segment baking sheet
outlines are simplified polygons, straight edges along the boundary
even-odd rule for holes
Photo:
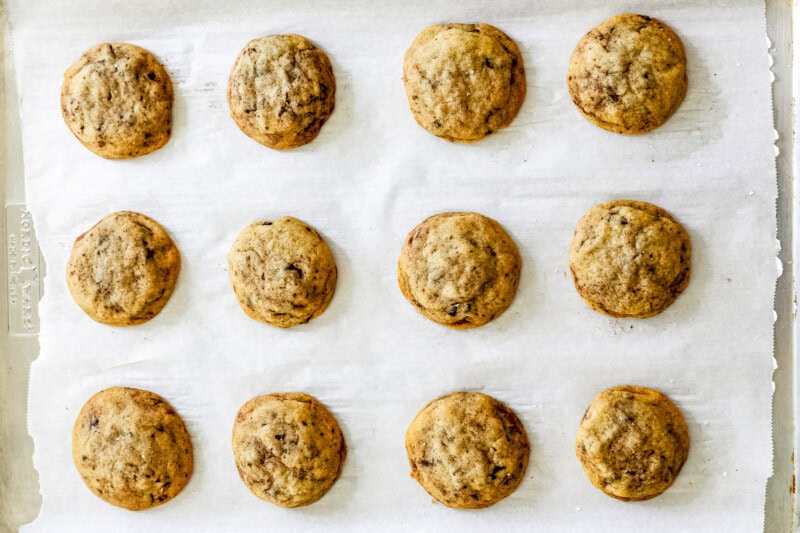
[[[771,454],[769,427],[772,361],[772,293],[775,277],[775,174],[763,5],[750,2],[716,2],[700,13],[688,2],[589,5],[524,3],[417,6],[335,2],[324,5],[174,4],[47,4],[10,2],[20,86],[28,198],[49,270],[42,307],[41,355],[33,367],[30,420],[43,496],[42,512],[30,530],[137,529],[175,524],[201,531],[278,524],[294,527],[485,527],[502,519],[506,527],[696,529],[760,529]],[[506,31],[522,48],[530,90],[514,125],[473,146],[450,145],[427,134],[410,117],[400,81],[402,54],[417,32],[430,24],[454,20],[491,22]],[[168,505],[137,515],[107,506],[87,492],[72,466],[69,447],[70,428],[81,405],[97,389],[118,384],[146,387],[165,396],[186,419],[195,444],[197,471],[184,493]],[[617,196],[648,200],[671,210],[693,236],[693,277],[687,292],[664,315],[645,321],[612,321],[585,308],[568,279],[566,251],[576,221],[590,206]],[[680,111],[656,133],[632,138],[611,135],[586,123],[571,106],[564,81],[566,63],[577,39],[595,23],[632,8],[670,23],[684,40],[689,58],[690,89]],[[525,422],[534,447],[527,479],[513,496],[489,510],[459,513],[435,504],[408,475],[402,433],[428,399],[455,389],[480,389],[510,404]],[[524,259],[523,278],[515,304],[497,321],[476,331],[452,332],[423,320],[403,299],[395,283],[395,262],[404,235],[428,214],[453,209],[479,211],[500,221],[517,241]],[[79,146],[60,121],[57,96],[63,71],[88,45],[109,40],[130,40],[161,57],[176,86],[175,128],[169,145],[148,157],[122,163],[100,160]],[[341,421],[351,452],[342,478],[326,498],[306,510],[275,509],[251,496],[238,480],[229,447],[230,427],[239,405],[256,394],[303,389],[326,403]],[[578,419],[596,391],[626,381],[665,390],[685,412],[694,444],[690,458],[673,489],[654,501],[628,506],[605,497],[587,482],[571,450]],[[174,236],[185,262],[175,295],[160,317],[143,326],[119,331],[94,324],[72,304],[61,275],[73,239],[105,214],[118,209],[137,209],[159,220]],[[269,151],[243,136],[227,116],[224,89],[232,60],[247,40],[265,33],[304,33],[330,54],[337,78],[337,109],[315,143],[287,154]],[[225,258],[232,239],[249,221],[292,213],[316,226],[331,243],[341,273],[336,297],[326,314],[306,326],[285,332],[257,324],[243,316],[228,286]]]
[[[795,41],[792,36],[794,16],[799,6],[774,0],[767,2],[767,28],[771,43],[770,52],[774,62],[771,68],[774,74],[773,90],[775,127],[779,135],[776,145],[779,151],[776,161],[778,180],[778,237],[781,242],[780,259],[785,270],[776,283],[775,306],[777,317],[774,337],[776,368],[773,378],[775,387],[773,398],[773,474],[768,483],[766,497],[765,531],[794,531],[798,528],[796,482],[798,470],[794,457],[797,441],[795,410],[797,406],[793,384],[798,382],[794,348],[796,299],[794,284],[797,268],[794,256],[797,224],[793,225],[793,207],[796,203],[796,185],[794,181],[796,116],[792,105],[797,95],[797,83],[793,81],[794,54]]]

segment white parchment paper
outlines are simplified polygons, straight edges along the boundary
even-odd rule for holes
[[[29,414],[43,501],[40,517],[25,531],[185,531],[346,529],[465,530],[761,530],[770,458],[773,293],[776,276],[775,172],[769,72],[763,1],[515,1],[379,2],[175,1],[106,2],[9,0],[21,102],[27,193],[47,267],[41,313],[41,355],[33,365]],[[449,144],[419,128],[409,112],[401,80],[402,55],[417,33],[434,22],[490,22],[508,33],[523,51],[529,95],[512,126],[474,145]],[[615,198],[640,199],[665,207],[688,229],[693,241],[693,273],[688,289],[665,314],[645,320],[612,320],[588,309],[576,294],[568,270],[568,247],[576,222],[592,205]],[[135,514],[103,503],[85,488],[71,460],[71,429],[79,409],[92,394],[113,384],[140,387],[162,394],[182,415],[193,438],[196,468],[188,487],[172,503]],[[665,126],[647,135],[628,137],[607,133],[584,120],[570,102],[565,77],[571,50],[586,30],[615,14],[632,11],[664,19],[683,38],[689,60],[689,90],[683,105]],[[524,263],[517,300],[500,319],[475,331],[452,331],[425,320],[404,300],[396,284],[396,260],[405,235],[426,216],[448,210],[474,210],[498,220],[518,243]],[[455,511],[435,503],[409,475],[403,433],[419,409],[430,399],[455,390],[481,390],[509,404],[523,420],[532,443],[531,466],[519,490],[496,506],[480,511]],[[81,146],[62,122],[58,98],[64,70],[88,47],[102,41],[129,41],[151,50],[169,70],[176,92],[172,140],[154,154],[128,161],[104,161]],[[285,510],[258,500],[239,482],[230,447],[231,426],[238,407],[253,396],[277,391],[303,391],[318,397],[338,417],[350,449],[343,476],[325,498],[308,508]],[[628,505],[605,496],[589,483],[572,451],[580,415],[597,392],[616,384],[636,384],[663,389],[685,413],[693,442],[689,459],[673,487],[656,500]],[[123,329],[94,324],[70,299],[63,273],[73,240],[106,214],[124,208],[153,216],[170,232],[182,252],[183,266],[175,293],[162,313],[146,325]],[[240,133],[228,115],[225,91],[231,62],[249,39],[273,33],[303,33],[330,55],[337,80],[336,110],[314,143],[284,154],[264,148]],[[257,323],[242,313],[229,286],[226,257],[233,239],[249,222],[289,214],[313,224],[331,245],[340,271],[336,295],[326,314],[304,326],[285,331]]]

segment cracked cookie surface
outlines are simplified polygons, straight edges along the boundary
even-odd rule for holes
[[[476,509],[491,506],[514,492],[523,480],[529,462],[530,446],[524,427],[514,412],[504,404],[489,396],[478,392],[455,392],[432,401],[419,412],[407,431],[405,442],[412,476],[434,498],[448,507],[462,509]]]
[[[285,216],[277,219],[255,222],[244,229],[235,240],[228,257],[229,273],[233,289],[243,311],[253,319],[282,328],[293,327],[307,322],[323,313],[334,296],[337,278],[337,271],[333,256],[328,246],[316,230],[304,222],[292,217]]]
[[[665,123],[683,101],[688,84],[684,46],[676,33],[662,21],[641,15],[623,14],[611,18],[589,31],[577,44],[571,57],[567,78],[569,91],[573,101],[584,117],[603,129],[622,134],[637,134],[649,132]]]
[[[455,329],[474,328],[487,323],[502,314],[512,303],[519,283],[522,259],[513,240],[496,221],[476,213],[466,212],[447,212],[429,217],[410,232],[405,241],[398,262],[398,282],[403,295],[424,316],[433,321]]]
[[[271,148],[282,150],[297,148],[314,140],[334,110],[336,85],[332,66],[326,54],[301,35],[272,35],[250,41],[239,54],[230,73],[227,96],[232,118],[243,133],[260,143]]]
[[[72,453],[75,466],[88,488],[99,497],[110,504],[132,510],[143,510],[163,504],[175,497],[187,484],[193,472],[193,450],[190,437],[181,418],[163,398],[149,391],[124,387],[111,387],[92,396],[81,409],[73,429]]]
[[[688,233],[669,213],[655,205],[640,201],[618,200],[598,205],[587,212],[578,223],[569,251],[570,268],[577,292],[592,309],[614,317],[646,318],[659,314],[672,304],[689,284],[691,265],[691,243]]]
[[[132,158],[147,154],[165,145],[170,138],[172,121],[173,88],[168,74],[156,58],[148,51],[129,43],[103,43],[89,49],[65,72],[61,93],[62,115],[67,126],[83,145],[96,154],[109,159]]]
[[[290,508],[312,504],[324,496],[340,476],[346,456],[346,447],[344,438],[337,422],[331,413],[313,397],[302,393],[276,393],[257,397],[250,400],[241,407],[236,417],[233,429],[232,444],[236,465],[241,479],[254,495],[273,504]]]
[[[435,135],[449,141],[473,142],[509,125],[517,114],[525,98],[526,82],[522,58],[518,47],[505,33],[488,24],[454,24],[430,26],[417,36],[405,54],[403,68],[405,89],[412,114],[419,125]]]
[[[595,397],[581,420],[575,446],[577,455],[589,480],[607,495],[623,501],[642,501],[656,497],[672,485],[688,456],[690,443],[687,425],[680,411],[667,396],[657,390],[636,386],[617,386],[602,392]]]
[[[163,309],[173,292],[181,266],[179,251],[167,233],[157,222],[142,214],[128,211],[121,211],[109,215],[76,239],[67,265],[66,276],[68,287],[73,298],[80,308],[93,319],[104,324],[116,326],[130,326],[147,322]]]

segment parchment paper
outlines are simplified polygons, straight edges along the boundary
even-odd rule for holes
[[[763,1],[568,2],[328,2],[182,1],[102,2],[9,0],[21,102],[27,193],[47,268],[41,312],[41,355],[33,365],[29,415],[43,500],[40,517],[25,531],[187,531],[339,529],[472,530],[761,530],[766,481],[771,471],[770,415],[774,284],[776,277],[775,172],[769,72]],[[513,125],[472,146],[446,143],[418,127],[409,112],[401,80],[402,55],[417,33],[431,24],[452,21],[493,23],[515,39],[524,57],[529,94]],[[196,469],[189,485],[173,502],[136,514],[107,505],[86,490],[71,460],[71,429],[78,411],[91,394],[112,385],[143,387],[163,395],[183,415],[194,442]],[[664,314],[645,320],[612,320],[589,309],[576,294],[568,270],[568,247],[576,222],[592,205],[615,198],[640,199],[665,207],[687,228],[693,240],[693,273],[688,289]],[[584,120],[573,107],[566,88],[566,68],[574,45],[587,30],[614,14],[633,11],[664,19],[683,38],[689,60],[689,91],[680,109],[665,126],[647,135],[628,137],[607,133]],[[531,466],[519,490],[496,506],[480,511],[455,511],[435,503],[409,475],[403,440],[407,426],[426,401],[455,390],[481,390],[509,404],[523,420],[532,443]],[[405,235],[426,216],[448,210],[474,210],[498,220],[518,243],[524,263],[517,300],[501,318],[475,331],[452,331],[423,319],[403,298],[396,284],[396,260]],[[60,118],[59,92],[64,70],[88,47],[102,41],[129,41],[153,51],[171,74],[176,94],[172,140],[154,154],[128,161],[106,161],[90,153],[73,138]],[[230,447],[231,426],[238,407],[253,396],[277,391],[304,391],[318,397],[338,417],[350,449],[343,476],[325,498],[306,509],[282,510],[253,497],[238,478]],[[617,384],[638,384],[664,390],[685,413],[693,442],[689,459],[673,487],[654,501],[626,505],[606,496],[589,484],[572,450],[579,419],[596,392]],[[174,296],[161,314],[145,325],[123,329],[96,325],[71,301],[63,277],[72,241],[102,217],[123,208],[155,217],[171,234],[182,252],[183,267]],[[229,117],[224,91],[232,61],[249,39],[272,33],[303,33],[329,54],[337,77],[336,110],[315,142],[286,154],[269,150],[242,135]],[[242,313],[229,286],[226,258],[232,239],[250,222],[288,213],[314,225],[331,245],[340,271],[336,295],[327,312],[307,325],[286,331],[256,323]]]

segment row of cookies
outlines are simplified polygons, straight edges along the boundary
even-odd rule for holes
[[[650,203],[623,200],[604,203],[592,208],[579,221],[568,253],[575,289],[591,308],[611,316],[644,318],[658,314],[668,307],[688,285],[691,267],[690,235],[669,213]],[[456,329],[478,328],[502,314],[512,303],[520,280],[522,261],[515,243],[499,223],[476,212],[449,212],[431,216],[407,234],[398,261],[398,284],[404,296],[422,315],[435,322]],[[67,284],[75,301],[92,319],[108,325],[125,326],[140,324],[153,318],[168,303],[180,271],[180,253],[171,238],[157,222],[139,213],[124,211],[111,214],[76,239],[66,269]],[[337,269],[332,252],[315,228],[291,216],[249,224],[236,238],[228,255],[229,279],[242,310],[253,319],[283,328],[304,324],[324,312],[336,291]]]
[[[180,416],[163,398],[146,390],[114,386],[92,396],[81,409],[73,428],[72,452],[75,465],[86,486],[105,502],[131,510],[143,510],[171,501],[188,483],[193,471],[194,453],[191,438]],[[457,392],[432,400],[418,413],[406,432],[405,444],[412,476],[436,500],[453,509],[477,509],[491,506],[514,492],[522,483],[529,463],[530,445],[524,425],[510,407],[480,392]],[[232,429],[232,452],[240,478],[255,496],[273,504],[289,508],[310,505],[324,496],[340,476],[347,453],[346,441],[334,416],[314,397],[301,393],[279,393],[254,397],[239,408]],[[575,445],[576,454],[589,480],[606,494],[622,501],[643,501],[660,495],[673,483],[688,455],[690,443],[686,422],[677,407],[661,392],[640,386],[618,386],[597,394],[581,419]]]
[[[403,76],[408,102],[414,118],[426,130],[447,141],[474,142],[510,124],[520,110],[527,90],[522,56],[516,44],[502,31],[488,24],[442,24],[427,28],[418,35],[404,55]],[[621,14],[602,23],[580,38],[570,60],[566,84],[573,101],[583,116],[608,131],[627,134],[647,133],[663,124],[677,109],[687,92],[686,55],[679,36],[663,22],[643,15]],[[65,73],[61,94],[62,115],[68,127],[83,145],[104,158],[117,159],[141,156],[160,148],[170,139],[174,93],[168,73],[150,52],[128,43],[104,43],[88,49]],[[336,82],[331,63],[325,52],[300,35],[272,35],[249,41],[233,63],[226,92],[232,118],[243,133],[267,147],[282,150],[299,147],[314,140],[335,107]]]

